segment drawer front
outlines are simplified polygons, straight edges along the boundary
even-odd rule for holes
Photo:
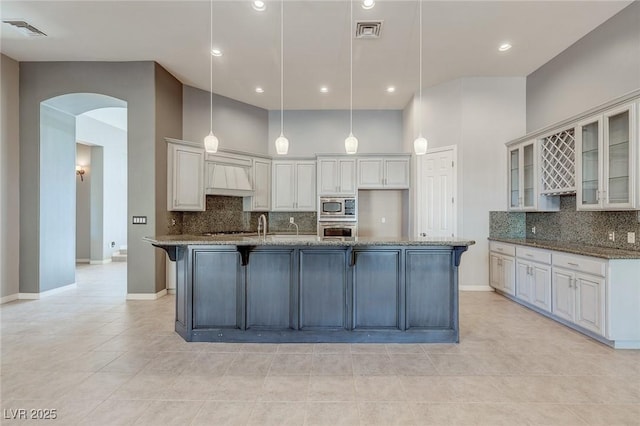
[[[546,250],[532,248],[524,246],[516,246],[516,256],[521,259],[533,261],[546,264],[551,264],[551,252]]]
[[[584,273],[605,277],[606,275],[606,271],[607,261],[589,257],[559,253],[553,253],[553,265],[573,270]]]
[[[515,256],[515,246],[510,244],[503,243],[501,242],[491,241],[490,244],[490,251],[491,251],[511,256]]]

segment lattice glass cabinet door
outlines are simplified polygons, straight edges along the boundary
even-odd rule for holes
[[[579,126],[581,144],[580,151],[581,166],[580,170],[581,174],[581,190],[579,202],[581,206],[585,207],[592,206],[598,206],[600,202],[601,171],[600,167],[601,147],[601,120],[596,118],[587,122]]]
[[[510,173],[509,182],[509,205],[510,209],[518,209],[520,206],[520,158],[519,160],[520,155],[519,148],[514,148],[509,151],[509,169]]]
[[[534,181],[535,177],[534,164],[535,164],[534,157],[534,145],[532,143],[523,146],[523,208],[531,208],[535,207],[535,186]]]
[[[630,196],[631,174],[630,162],[631,158],[631,146],[630,142],[631,130],[630,124],[631,118],[631,107],[609,114],[605,114],[605,143],[607,158],[605,165],[605,173],[606,179],[605,192],[605,203],[610,206],[625,206],[630,204],[631,200]]]

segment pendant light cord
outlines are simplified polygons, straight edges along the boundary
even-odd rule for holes
[[[210,0],[210,47],[209,51],[210,63],[210,131],[212,134],[212,127],[213,129],[212,121],[213,111],[212,113],[213,85],[213,56],[212,52],[213,46],[213,0]]]
[[[419,137],[422,137],[422,123],[423,119],[422,114],[422,56],[423,55],[422,48],[423,36],[422,32],[423,27],[422,22],[422,0],[418,0],[419,2],[419,104],[418,108],[419,112]]]
[[[350,28],[349,32],[350,40],[350,135],[352,135],[352,128],[353,106],[353,0],[350,0]]]
[[[281,70],[280,92],[281,98],[281,136],[283,136],[283,89],[284,83],[283,85],[284,77],[283,59],[284,53],[284,38],[283,40],[284,32],[284,0],[281,0],[281,27],[280,42],[281,52],[280,50],[281,56],[280,60]]]

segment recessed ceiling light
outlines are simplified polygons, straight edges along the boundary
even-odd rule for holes
[[[254,10],[258,11],[262,11],[266,10],[266,4],[264,1],[260,0],[255,0],[252,2],[252,6]]]
[[[264,93],[264,89],[260,87],[256,87],[255,90],[256,93]]]
[[[211,50],[211,54],[216,57],[219,57],[223,55],[223,53],[220,49],[214,48]]]
[[[329,89],[327,88],[329,87],[323,86],[320,88],[320,92],[323,93],[328,93]]]
[[[375,1],[373,0],[363,0],[362,4],[362,8],[366,10],[371,9],[375,6]]]
[[[500,52],[504,52],[507,51],[512,48],[512,45],[508,43],[504,43],[500,45],[498,49]]]
[[[386,90],[388,93],[392,93],[395,92],[396,88],[394,86],[390,86],[386,88]]]

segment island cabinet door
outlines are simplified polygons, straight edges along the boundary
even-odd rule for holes
[[[294,259],[294,249],[264,249],[251,251],[246,271],[246,312],[247,316],[246,325],[248,329],[279,329],[298,328],[294,322],[295,313],[293,310],[295,297],[293,281]]]
[[[335,249],[325,250],[311,249],[307,250],[303,249],[300,253],[300,329],[327,328],[346,328],[347,310],[347,251]]]
[[[406,325],[407,329],[426,328],[448,329],[454,327],[454,294],[455,286],[452,268],[451,251],[433,250],[408,251],[406,253]]]
[[[193,329],[214,328],[241,328],[241,319],[239,312],[241,293],[241,278],[239,253],[235,250],[195,250],[193,254],[194,259],[193,290]]]
[[[400,270],[399,266],[401,254],[399,250],[381,250],[353,249],[353,273],[354,329],[373,328],[400,328],[399,302],[400,298]]]

